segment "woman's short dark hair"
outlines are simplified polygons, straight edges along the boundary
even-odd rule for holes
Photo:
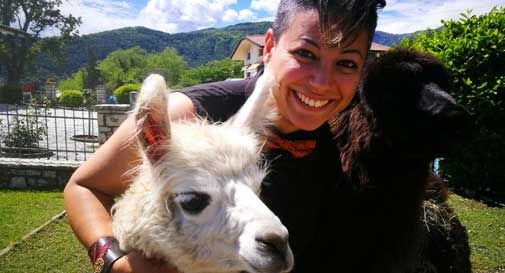
[[[371,43],[377,24],[377,10],[383,8],[386,4],[385,0],[281,0],[279,4],[276,17],[273,26],[274,38],[275,36],[276,42],[289,26],[294,14],[300,11],[313,10],[317,10],[319,14],[321,33],[329,46],[339,46],[341,42],[355,39],[358,33],[363,30],[367,30],[369,43]]]

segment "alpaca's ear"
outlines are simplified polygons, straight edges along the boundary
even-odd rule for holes
[[[161,75],[152,74],[144,80],[141,89],[134,112],[137,129],[137,136],[142,149],[150,161],[154,164],[166,153],[166,147],[165,143],[170,139],[170,123],[168,111],[168,90],[164,79]]]
[[[269,115],[266,103],[272,88],[276,88],[276,83],[275,78],[271,70],[268,66],[265,66],[263,74],[258,78],[253,92],[239,111],[231,120],[232,125],[252,128],[257,130],[262,128],[267,117]]]

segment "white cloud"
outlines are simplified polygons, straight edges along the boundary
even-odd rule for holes
[[[252,11],[248,9],[243,9],[239,11],[239,20],[243,21],[250,20],[255,20],[256,18],[256,14]]]
[[[227,9],[229,10],[226,10],[223,16],[223,21],[226,22],[231,22],[235,21],[238,17],[238,12],[232,9]]]
[[[83,22],[79,29],[81,34],[85,34],[131,26],[144,26],[150,28],[172,33],[189,31],[226,24],[234,24],[239,22],[272,20],[280,0],[148,0],[146,5],[140,10],[132,5],[132,1],[122,0],[69,0],[63,2],[62,9],[63,13],[82,17]],[[474,14],[481,14],[490,10],[493,5],[505,6],[505,0],[388,0],[386,8],[380,13],[378,30],[394,33],[406,33],[441,26],[440,20],[457,19],[460,13],[472,8]],[[249,8],[237,10],[236,3],[245,4],[241,1],[250,1]],[[45,36],[59,34],[55,29],[44,32]]]
[[[261,11],[265,11],[270,14],[272,15],[276,13],[277,7],[279,3],[279,0],[252,0],[251,3],[251,9]]]
[[[243,9],[239,11],[229,8],[233,5],[237,3],[237,0],[150,0],[145,8],[139,13],[139,20],[144,26],[168,32],[184,32],[208,27],[212,27],[220,23],[229,23],[241,21],[248,21],[253,20],[257,17],[254,12],[248,9]]]
[[[231,23],[237,21],[255,21],[257,18],[255,13],[248,9],[243,9],[238,12],[237,11],[232,9],[229,9],[224,12],[224,14],[221,20],[225,23]]]
[[[135,9],[128,1],[118,0],[70,0],[63,2],[62,11],[65,14],[71,14],[82,19],[82,24],[79,28],[80,34],[85,34],[120,28],[130,26],[143,26],[154,29],[171,33],[191,31],[204,28],[213,27],[221,23],[233,24],[243,21],[253,21],[257,20],[256,12],[249,9],[233,10],[231,6],[237,4],[237,0],[150,0],[140,11]],[[49,30],[44,35],[56,35],[59,33],[55,30]]]
[[[460,19],[460,13],[464,12],[469,9],[472,9],[472,14],[479,15],[490,11],[493,6],[505,6],[505,0],[480,0],[476,1],[460,0],[411,0],[407,1],[403,0],[389,0],[384,10],[379,15],[379,19],[378,30],[393,33],[408,33],[429,28],[436,28],[441,26],[441,20]]]
[[[67,1],[63,1],[61,8],[63,14],[71,14],[76,17],[81,17],[82,23],[79,29],[80,34],[85,34],[108,30],[129,26],[133,26],[137,25],[136,20],[137,15],[132,6],[125,1],[109,0],[71,0]],[[47,35],[54,35],[59,34],[55,31],[51,30],[45,33]]]

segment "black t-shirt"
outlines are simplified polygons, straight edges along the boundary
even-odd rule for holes
[[[303,158],[295,159],[288,152],[281,150],[273,150],[266,153],[266,157],[270,164],[269,172],[262,186],[261,198],[270,209],[280,218],[282,222],[289,230],[290,242],[295,258],[295,268],[293,272],[333,272],[338,266],[332,260],[335,256],[335,249],[339,246],[335,239],[336,217],[333,213],[332,207],[335,203],[335,191],[341,169],[336,146],[330,133],[329,126],[325,124],[316,130],[311,132],[299,131],[281,136],[289,140],[316,139],[316,148],[311,154]],[[220,82],[200,85],[180,90],[190,98],[196,109],[197,114],[208,117],[214,121],[224,121],[236,113],[253,90],[257,77],[253,77],[245,80]]]

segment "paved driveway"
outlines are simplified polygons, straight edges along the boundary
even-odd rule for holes
[[[47,109],[39,108],[37,115],[37,124],[34,126],[45,126],[47,129],[47,136],[43,140],[39,142],[39,147],[47,148],[55,153],[50,159],[81,161],[86,160],[95,151],[98,146],[96,143],[85,143],[78,141],[74,141],[72,137],[78,135],[98,135],[97,114],[95,112],[84,109],[57,108],[51,108]],[[4,136],[9,129],[6,127],[11,127],[17,115],[20,119],[25,118],[27,111],[24,107],[17,108],[11,105],[0,104],[0,118],[2,125],[0,133]],[[34,115],[34,110],[28,110],[28,115]],[[0,141],[0,147],[4,147],[4,143]]]

